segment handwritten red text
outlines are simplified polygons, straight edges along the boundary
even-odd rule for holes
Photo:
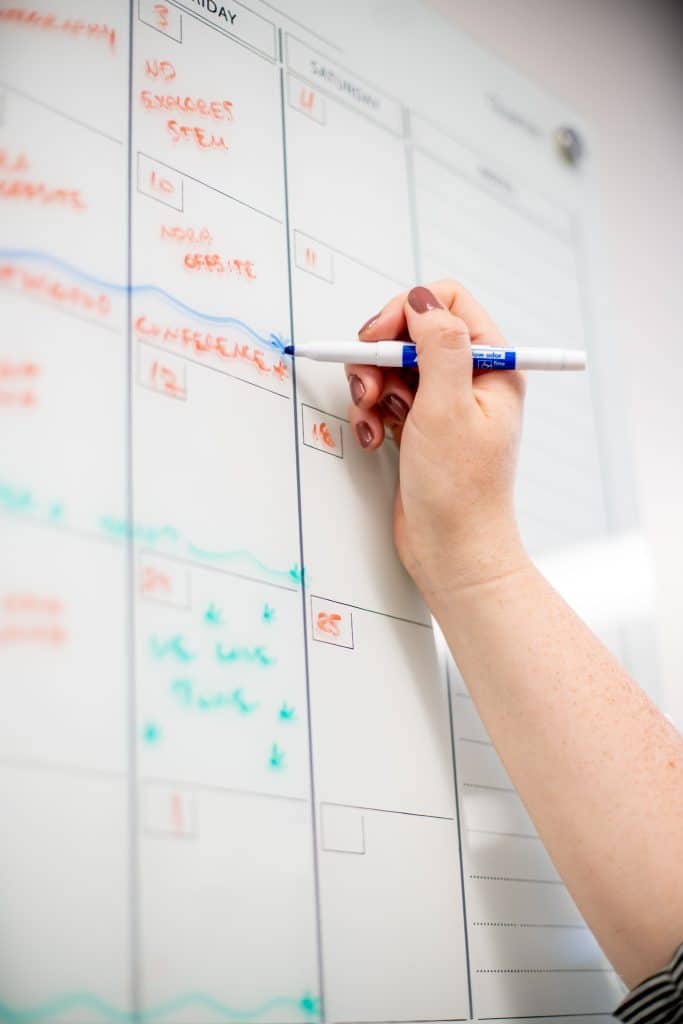
[[[203,117],[221,121],[233,121],[233,102],[227,99],[209,100],[198,97],[153,93],[148,90],[141,90],[140,99],[143,107],[149,111],[160,110],[170,112],[197,114]]]
[[[231,258],[226,258],[214,253],[187,253],[184,258],[184,264],[187,269],[223,273],[232,273],[252,280],[257,279],[253,261]]]
[[[280,358],[275,362],[269,360],[264,351],[256,345],[245,343],[232,342],[229,338],[184,326],[167,327],[159,325],[146,316],[142,315],[135,320],[135,332],[143,339],[153,338],[157,341],[190,350],[194,354],[200,356],[214,355],[223,360],[252,365],[262,376],[273,376],[281,382],[288,378],[287,369]]]
[[[180,124],[177,120],[172,119],[167,122],[167,129],[174,143],[178,143],[182,140],[196,144],[200,149],[219,149],[228,150],[228,146],[223,136],[209,133],[200,127]]]
[[[214,240],[208,228],[203,227],[198,229],[177,225],[170,226],[161,224],[160,233],[161,240],[165,239],[194,244],[199,243],[209,245]]]
[[[96,313],[100,316],[107,316],[111,310],[111,303],[108,295],[89,292],[79,286],[66,284],[44,273],[36,273],[11,263],[0,263],[0,285],[13,287],[22,292],[29,293],[51,299],[65,306]]]
[[[64,646],[67,635],[65,627],[61,620],[64,610],[62,602],[55,597],[25,592],[8,593],[1,599],[2,619],[0,623],[0,645]]]
[[[40,368],[34,362],[0,360],[0,407],[31,408],[37,404],[38,399],[33,385],[40,373]]]
[[[74,37],[85,38],[91,40],[102,40],[108,43],[110,51],[114,54],[116,45],[116,30],[106,24],[87,22],[80,19],[60,18],[51,13],[44,13],[34,10],[29,10],[16,7],[0,9],[0,21],[11,22],[25,25],[47,31],[63,32]]]

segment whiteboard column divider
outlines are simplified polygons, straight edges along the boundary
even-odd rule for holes
[[[299,553],[301,572],[301,606],[306,692],[306,709],[307,715],[310,799],[317,937],[317,955],[319,980],[320,1022],[326,1021],[324,994],[323,945],[321,918],[317,811],[316,807],[310,687],[310,676],[308,646],[308,620],[306,604],[306,568],[304,550],[301,476],[296,368],[292,359],[292,411],[295,455]],[[285,227],[290,336],[294,344],[294,320],[292,274],[292,240],[289,209],[285,101],[285,73],[283,62],[280,66],[280,86],[282,149],[284,184]],[[279,50],[283,61],[282,30],[278,29]]]

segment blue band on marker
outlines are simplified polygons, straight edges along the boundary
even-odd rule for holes
[[[502,349],[491,349],[484,352],[473,353],[473,366],[475,369],[506,370],[511,370],[515,369],[516,363],[516,352]]]
[[[402,361],[402,367],[404,368],[417,366],[417,361],[416,346],[414,345],[408,344],[403,346]]]
[[[487,350],[473,353],[473,368],[478,369],[501,370],[513,370],[516,366],[516,351],[492,348]],[[417,362],[416,346],[407,343],[403,346],[402,361],[402,367],[417,367]]]
[[[505,348],[493,348],[483,352],[474,352],[472,356],[472,365],[475,370],[515,370],[516,352],[507,351]]]

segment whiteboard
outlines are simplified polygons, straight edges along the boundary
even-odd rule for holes
[[[289,338],[348,337],[397,290],[444,276],[459,278],[488,306],[511,342],[588,348],[592,373],[530,381],[517,500],[524,541],[614,650],[643,674],[651,662],[651,630],[619,388],[600,295],[593,134],[578,117],[416,3],[221,3],[215,0],[69,0],[46,6],[39,0],[0,7],[0,278],[3,315],[0,342],[0,684],[4,709],[0,721],[0,1021],[12,1024],[177,1024],[609,1018],[623,990],[554,870],[453,665],[445,673],[429,616],[392,551],[390,513],[396,470],[395,451],[362,456],[349,433],[347,388],[340,367],[292,365],[281,352]],[[564,161],[552,139],[563,124],[579,132],[585,155],[575,166]],[[590,594],[572,568],[592,565]]]

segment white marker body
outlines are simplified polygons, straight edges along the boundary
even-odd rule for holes
[[[534,348],[529,347],[515,349],[516,361],[516,369],[525,370],[585,370],[587,365],[587,354],[584,350],[541,348]]]
[[[306,358],[327,362],[341,362],[388,367],[403,367],[414,366],[417,361],[414,345],[400,341],[388,340],[372,342],[326,340],[318,340],[311,342],[298,344],[293,347],[296,358]],[[587,361],[586,352],[581,350],[524,347],[516,349],[508,349],[486,346],[472,346],[473,365],[479,369],[492,369],[549,370],[562,371],[585,370]]]
[[[403,350],[407,343],[400,341],[382,341],[375,343],[370,342],[322,340],[294,345],[296,356],[327,362],[342,362],[389,367],[401,367],[403,363]]]

